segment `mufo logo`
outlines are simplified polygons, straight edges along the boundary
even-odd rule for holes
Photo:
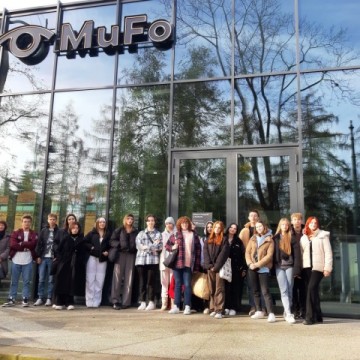
[[[120,27],[116,25],[111,26],[111,30],[109,34],[104,26],[96,28],[94,21],[90,20],[84,22],[81,28],[78,32],[73,30],[71,24],[66,23],[61,26],[60,37],[54,32],[40,26],[31,25],[18,27],[6,33],[0,37],[0,45],[5,47],[15,56],[28,65],[34,65],[39,63],[45,59],[49,51],[50,45],[55,43],[54,51],[60,53],[65,53],[68,58],[74,58],[77,52],[80,56],[84,56],[88,53],[92,56],[98,55],[99,49],[103,49],[107,54],[114,54],[116,50],[123,52],[125,48],[130,52],[136,52],[139,45],[152,42],[153,46],[163,49],[167,49],[171,47],[173,39],[173,29],[171,24],[165,20],[157,20],[151,23],[147,23],[147,15],[124,16],[124,31],[120,33]]]
[[[38,26],[25,26],[16,28],[6,33],[0,37],[0,46],[7,43],[7,47],[10,52],[25,63],[31,65],[37,64],[44,60],[48,53],[51,40],[55,37],[55,33],[45,28]]]

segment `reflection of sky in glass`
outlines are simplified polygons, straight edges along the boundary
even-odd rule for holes
[[[320,129],[328,130],[332,133],[338,133],[337,142],[345,144],[341,148],[334,146],[332,150],[340,159],[345,160],[349,167],[351,165],[350,132],[349,128],[351,119],[354,127],[355,147],[355,151],[360,154],[360,72],[349,72],[347,73],[339,71],[340,72],[329,73],[331,76],[331,81],[328,76],[324,82],[324,80],[307,91],[302,93],[303,100],[307,94],[314,91],[314,98],[318,97],[321,101],[321,105],[320,109],[324,115],[333,115],[338,118],[338,122],[334,122],[325,124]],[[321,73],[315,73],[301,76],[301,85],[303,88],[315,83],[320,79]],[[319,116],[319,111],[314,113]]]
[[[204,78],[230,75],[230,64],[231,46],[230,42],[231,16],[231,0],[226,0],[218,7],[209,2],[203,3],[189,0],[178,2],[176,29],[175,73],[175,78]],[[205,55],[209,62],[214,63],[210,72],[202,73],[204,72],[196,73],[192,72],[184,75],[183,69],[187,66],[190,61],[190,54],[191,50],[205,48],[209,50],[209,53]],[[227,19],[224,13],[229,17]]]
[[[37,90],[42,89],[51,89],[52,72],[52,68],[54,60],[53,46],[51,46],[47,57],[40,63],[34,66],[27,66],[10,53],[9,54],[9,67],[10,71],[7,73],[7,77],[4,88],[4,91],[12,93]],[[28,16],[14,17],[10,19],[9,29],[26,25],[37,25],[45,27],[49,29],[55,29],[56,23],[56,15],[53,11],[49,13],[41,13]]]
[[[114,73],[113,72],[115,60],[114,56],[110,56],[101,52],[95,57],[91,57],[87,54],[83,59],[77,54],[75,59],[69,59],[64,55],[59,56],[56,86],[57,88],[95,86],[112,85]],[[93,20],[96,27],[105,26],[109,32],[112,25],[116,25],[116,5],[106,6],[85,9],[71,10],[64,11],[64,23],[69,22],[75,31],[79,31],[85,20]]]
[[[249,122],[247,125],[251,134],[251,138],[264,143],[285,143],[297,141],[296,120],[296,111],[297,107],[296,96],[296,75],[285,75],[283,76],[274,76],[266,78],[258,78],[237,80],[237,86],[235,89],[235,126],[240,126],[241,131],[244,125],[244,115],[243,113],[246,109],[246,117]],[[248,136],[241,132],[238,135],[240,143],[248,141]],[[257,124],[260,119],[264,130],[264,137],[261,135]],[[269,138],[267,139],[266,133],[269,124]],[[280,130],[276,126],[279,125]]]
[[[47,12],[45,13],[40,13],[24,16],[17,16],[11,17],[8,23],[8,28],[9,30],[20,26],[29,25],[36,25],[44,27],[48,29],[53,30],[56,28],[56,13],[54,12]]]
[[[312,24],[319,27],[313,31],[319,42],[323,42],[320,48],[314,48],[311,52],[312,55],[321,58],[321,63],[302,64],[302,68],[318,68],[322,66],[350,66],[359,64],[359,58],[358,54],[359,32],[360,27],[358,18],[359,6],[358,0],[342,0],[344,1],[333,0],[325,1],[301,0],[299,3],[299,15],[301,19],[306,19],[307,23],[305,26],[300,20],[300,42],[304,42],[304,36],[308,37],[308,23]],[[326,36],[330,36],[332,32],[337,32],[343,30],[345,31],[338,43],[334,40],[326,40]],[[337,54],[331,52],[332,46],[335,47],[342,57],[338,58]],[[325,49],[325,43],[330,43]]]
[[[13,97],[14,103],[11,112],[4,112],[7,106],[9,98],[5,97],[1,99],[3,105],[2,112],[2,119],[19,116],[18,121],[8,123],[0,127],[0,132],[2,136],[1,155],[1,176],[3,171],[7,172],[7,176],[14,181],[19,181],[19,176],[24,170],[31,171],[43,169],[44,163],[44,149],[46,146],[46,142],[48,118],[48,104],[50,100],[50,95],[28,95],[30,96]],[[35,109],[29,115],[36,115],[32,118],[19,115],[26,112],[30,109]],[[35,155],[36,149],[39,154]]]
[[[122,20],[125,16],[146,14],[148,24],[159,19],[164,19],[171,22],[171,18],[168,15],[165,7],[162,1],[146,1],[142,2],[128,3],[123,4],[122,11]],[[134,68],[139,63],[137,59],[137,53],[132,54],[125,50],[124,54],[119,54],[119,63],[118,84],[133,83],[146,83],[146,78],[130,79],[129,80],[128,71]],[[170,68],[171,50],[155,50],[163,53],[161,56],[164,65],[161,70],[163,76],[155,81],[163,81],[166,77],[169,78],[171,69]],[[147,49],[138,49],[138,53],[143,54],[146,58],[146,53]],[[124,31],[124,24],[122,24],[121,31]],[[149,46],[148,42],[146,46]],[[151,44],[150,45],[153,48]]]
[[[294,70],[294,66],[296,62],[296,42],[294,20],[294,5],[293,1],[278,0],[268,2],[263,0],[255,1],[236,1],[235,12],[235,29],[236,33],[235,52],[235,75],[242,74],[249,74],[275,71]]]
[[[112,100],[112,90],[94,90],[92,91],[83,91],[64,93],[59,93],[55,94],[54,111],[55,116],[61,113],[70,102],[73,105],[75,112],[74,114],[78,116],[78,121],[79,129],[77,135],[81,137],[84,141],[86,146],[91,146],[92,144],[89,138],[84,135],[84,131],[91,131],[93,121],[104,119],[106,114],[108,120],[109,113],[104,113],[102,109],[103,106],[111,106]]]

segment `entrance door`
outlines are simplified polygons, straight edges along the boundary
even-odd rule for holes
[[[298,181],[298,169],[296,148],[289,147],[278,149],[266,149],[237,151],[233,150],[214,150],[186,152],[180,151],[172,151],[172,158],[171,181],[169,194],[170,202],[170,214],[176,218],[183,215],[191,217],[196,213],[212,213],[213,220],[220,220],[228,224],[233,221],[242,225],[246,222],[249,210],[258,209],[263,219],[274,228],[280,218],[288,215],[292,212],[302,210],[302,195]]]

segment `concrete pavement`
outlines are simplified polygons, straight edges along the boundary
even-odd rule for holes
[[[159,360],[164,359],[239,359],[250,360],[269,359],[273,360],[298,359],[335,359],[360,360],[360,320],[326,318],[323,324],[305,326],[300,323],[288,325],[281,316],[277,316],[277,322],[272,324],[267,323],[266,319],[254,320],[245,315],[217,320],[202,314],[182,315],[170,315],[159,310],[147,312],[133,308],[117,311],[108,306],[97,309],[88,309],[84,306],[78,306],[72,311],[65,310],[59,311],[43,307],[35,307],[23,308],[19,305],[13,308],[0,308],[0,359],[37,359],[41,358],[52,359],[155,359]]]

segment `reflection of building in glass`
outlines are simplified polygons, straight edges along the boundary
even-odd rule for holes
[[[293,2],[256,0],[250,1],[224,0],[215,7],[201,3],[204,11],[198,12],[199,1],[185,0],[180,2],[151,0],[121,3],[121,16],[117,24],[117,7],[114,1],[67,6],[51,7],[1,15],[1,35],[27,24],[45,28],[57,34],[62,24],[56,24],[56,18],[70,24],[79,35],[84,21],[94,21],[94,27],[104,26],[108,32],[107,41],[111,41],[110,27],[115,24],[124,32],[123,20],[127,16],[146,14],[149,24],[161,18],[173,25],[175,38],[165,46],[146,41],[147,31],[139,22],[134,26],[133,43],[86,49],[85,37],[72,40],[73,51],[69,54],[54,51],[59,44],[51,40],[49,53],[37,66],[26,65],[11,53],[8,39],[0,49],[0,120],[2,152],[0,175],[0,217],[7,220],[10,228],[16,227],[19,214],[25,203],[20,201],[22,194],[37,194],[32,200],[36,228],[40,227],[49,212],[58,213],[60,225],[67,213],[74,212],[87,232],[99,216],[106,216],[113,225],[119,225],[125,213],[134,213],[138,227],[143,228],[146,213],[155,213],[161,225],[166,217],[212,212],[214,219],[245,225],[249,209],[256,209],[274,230],[280,218],[295,212],[319,217],[322,229],[330,231],[335,265],[332,277],[322,281],[322,297],[330,303],[352,303],[347,312],[360,311],[360,253],[357,168],[359,156],[359,83],[360,69],[357,19],[349,1],[345,0],[319,13],[317,2],[302,0],[295,10]],[[346,24],[337,16],[341,6]],[[329,307],[336,313],[339,307]],[[349,131],[349,120],[354,128]]]

